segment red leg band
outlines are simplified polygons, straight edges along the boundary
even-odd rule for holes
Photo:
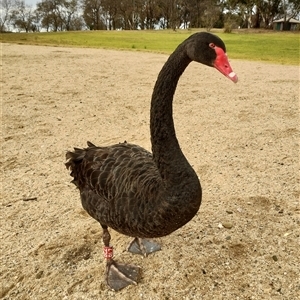
[[[113,247],[105,246],[103,251],[104,255],[105,258],[107,259],[111,259],[113,256]]]

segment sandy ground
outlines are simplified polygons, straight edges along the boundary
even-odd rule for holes
[[[184,152],[201,179],[203,190],[203,202],[199,212],[190,223],[167,237],[159,239],[163,250],[144,258],[125,252],[130,238],[111,231],[116,261],[140,265],[143,271],[140,283],[116,293],[108,289],[104,281],[105,262],[103,258],[100,226],[82,210],[78,193],[64,165],[66,151],[74,146],[85,147],[87,139],[101,146],[126,140],[141,145],[150,151],[149,130],[149,109],[151,93],[158,73],[166,59],[166,55],[134,52],[30,46],[2,44],[2,149],[1,166],[4,171],[1,205],[1,299],[8,299],[236,299],[295,299],[300,296],[299,269],[299,104],[299,68],[295,66],[284,66],[234,60],[230,63],[241,81],[235,85],[215,70],[195,63],[190,65],[180,80],[174,103],[174,116],[178,139]]]

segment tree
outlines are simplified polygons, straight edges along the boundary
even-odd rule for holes
[[[0,32],[4,32],[6,30],[8,25],[10,21],[12,11],[15,5],[15,4],[14,0],[2,0],[0,3],[0,8],[1,12],[0,17]]]
[[[51,3],[48,1],[41,1],[43,2],[38,2],[36,6],[37,6],[36,13],[40,16],[41,22],[41,27],[45,28],[47,32],[49,31],[52,25],[52,15],[51,17],[52,12]]]
[[[109,30],[117,29],[119,26],[118,22],[119,2],[118,0],[102,0],[102,5],[103,11],[105,15],[104,15],[106,22],[106,24]]]
[[[220,8],[215,1],[215,4],[213,1],[205,0],[202,5],[204,10],[202,15],[201,20],[203,24],[209,32],[213,27],[214,25],[218,20],[220,16],[220,12],[221,12]]]
[[[202,22],[201,18],[204,10],[205,9],[203,5],[203,0],[191,0],[187,1],[188,10],[190,11],[190,27],[197,28],[201,28],[202,26]]]
[[[139,0],[138,8],[138,12],[140,20],[140,24],[139,25],[141,29],[154,29],[156,25],[157,25],[159,21],[161,16],[160,14],[160,10],[156,0]]]
[[[82,4],[83,10],[83,18],[87,26],[90,30],[93,30],[106,29],[106,24],[104,23],[102,9],[102,1],[100,0],[83,0],[83,6]]]
[[[300,12],[300,0],[293,0],[289,1],[285,0],[281,0],[280,7],[280,13],[279,15],[284,18],[283,30],[289,30],[289,24],[290,19],[296,17]]]
[[[236,1],[236,0],[232,2],[235,3],[235,7],[238,11],[241,18],[242,18],[243,22],[241,27],[249,28],[253,27],[253,23],[254,5],[254,1],[252,0],[240,0]]]
[[[37,4],[37,11],[41,17],[41,19],[42,27],[46,29],[47,31],[51,30],[56,31],[62,31],[64,27],[64,24],[62,15],[61,11],[62,3],[63,0],[42,0],[42,2],[38,3]]]
[[[75,30],[75,29],[79,24],[80,26],[80,19],[77,15],[78,7],[78,0],[63,0],[61,4],[61,15],[62,21],[64,24],[64,30],[70,31],[71,30]],[[77,26],[75,26],[75,19],[76,21]]]
[[[286,24],[287,26],[289,20],[294,17],[299,16],[300,10],[300,0],[235,0],[221,0],[222,6],[228,10],[227,14],[236,15],[240,16],[241,22],[239,26],[249,28],[258,28],[262,26],[265,28],[272,28],[272,23],[275,18],[284,18]]]
[[[119,8],[119,13],[121,24],[122,29],[128,30],[137,29],[135,25],[137,22],[138,24],[138,16],[135,11],[135,1],[133,0],[121,0],[123,1],[119,1],[119,5],[118,10]]]
[[[42,2],[37,3],[37,8],[36,10],[40,17],[42,26],[44,28],[48,31],[51,30],[55,31],[74,30],[82,29],[83,25],[82,17],[78,15],[79,9],[79,5],[78,0],[42,0]]]
[[[279,10],[280,0],[269,0],[265,1],[261,0],[257,0],[259,1],[256,1],[257,13],[256,12],[257,17],[256,21],[258,24],[258,18],[261,18],[263,23],[264,28],[269,28],[272,26],[272,22],[276,15],[278,14]],[[260,26],[255,26],[258,27]]]
[[[160,11],[161,17],[161,24],[163,28],[171,28],[175,30],[180,27],[180,5],[179,1],[175,0],[159,0],[158,2],[158,6]]]
[[[25,6],[25,1],[21,0],[16,0],[15,5],[15,7],[11,14],[11,19],[13,26],[21,31],[23,31],[23,30],[27,32],[36,30],[36,27],[34,23],[35,16],[31,7],[26,5]]]

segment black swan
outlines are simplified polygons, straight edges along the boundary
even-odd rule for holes
[[[109,227],[121,233],[135,238],[128,248],[131,252],[146,255],[160,249],[159,245],[154,241],[144,239],[166,236],[184,225],[194,217],[200,207],[202,192],[198,177],[183,154],[177,140],[174,127],[172,113],[172,105],[173,97],[179,78],[191,61],[195,61],[217,69],[232,81],[237,83],[237,76],[232,70],[227,58],[225,46],[222,40],[216,36],[208,33],[197,33],[192,35],[179,45],[167,61],[160,72],[154,88],[151,103],[150,126],[152,149],[152,154],[141,147],[126,142],[104,147],[97,147],[88,141],[88,147],[84,149],[74,148],[74,152],[66,152],[66,167],[71,170],[72,182],[79,188],[82,205],[89,215],[99,222],[103,230],[104,254],[107,262],[106,271],[106,283],[114,290],[119,290],[130,284],[136,284],[140,277],[140,267],[116,263],[113,259],[113,250],[110,244]]]

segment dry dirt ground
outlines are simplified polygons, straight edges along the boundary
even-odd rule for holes
[[[235,85],[215,70],[195,63],[191,64],[181,78],[175,97],[174,116],[178,139],[184,152],[201,179],[203,190],[203,202],[199,212],[190,223],[169,236],[159,239],[163,250],[144,258],[125,252],[130,238],[111,231],[116,261],[139,265],[142,269],[142,277],[138,286],[131,286],[117,293],[108,289],[104,281],[105,266],[100,226],[82,210],[78,193],[64,165],[66,152],[74,146],[85,147],[87,139],[101,146],[126,140],[151,150],[149,138],[149,109],[151,93],[158,73],[166,59],[167,55],[119,51],[32,46],[2,44],[2,149],[1,166],[3,170],[1,209],[1,299],[8,299],[175,299],[300,299],[299,267],[299,66],[285,66],[234,60],[230,63],[239,77],[239,83]]]

